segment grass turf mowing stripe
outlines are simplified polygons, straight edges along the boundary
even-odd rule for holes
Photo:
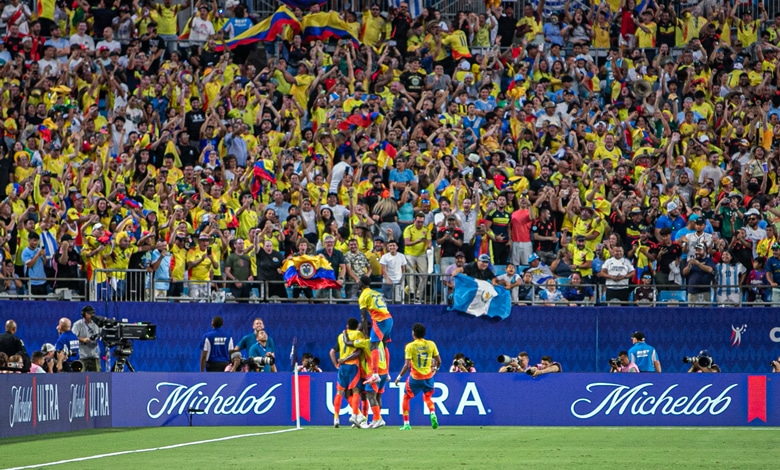
[[[122,451],[94,455],[38,464],[25,466],[9,468],[5,470],[17,470],[32,469],[51,466],[92,460],[123,455],[174,449],[184,447],[212,443],[257,436],[278,434],[301,430],[303,428],[292,428],[288,429],[274,431],[242,434],[211,439],[181,443],[151,448]]]

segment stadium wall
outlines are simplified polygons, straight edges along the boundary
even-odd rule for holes
[[[515,426],[780,426],[780,399],[780,382],[767,375],[729,374],[551,374],[534,379],[524,374],[441,374],[436,375],[436,391],[433,397],[442,426],[492,425]],[[108,427],[167,426],[187,426],[193,409],[200,411],[191,418],[196,426],[294,426],[296,419],[293,390],[294,376],[290,373],[266,374],[221,373],[217,374],[171,373],[20,375],[0,374],[0,433],[3,437]],[[336,373],[300,375],[300,414],[302,425],[332,425]],[[399,388],[390,383],[383,396],[383,414],[389,426],[401,424],[402,383]],[[424,405],[419,395],[411,403],[412,426],[429,425]],[[346,404],[339,414],[347,415],[349,410]],[[340,424],[349,425],[344,415]]]
[[[501,354],[515,355],[522,350],[528,351],[534,364],[546,353],[561,363],[565,372],[607,372],[608,359],[631,347],[630,333],[643,330],[650,344],[657,348],[664,372],[685,372],[687,367],[681,360],[683,356],[695,356],[701,349],[708,349],[724,372],[762,373],[770,371],[769,362],[780,354],[780,317],[776,308],[719,308],[514,307],[509,319],[497,320],[452,312],[441,306],[410,305],[390,307],[394,317],[393,342],[390,346],[392,371],[401,369],[403,345],[410,340],[413,322],[426,323],[429,338],[437,342],[444,364],[448,367],[455,353],[461,351],[471,358],[479,372],[494,372],[499,368],[495,358]],[[210,319],[215,315],[223,315],[227,329],[236,342],[250,331],[253,317],[261,316],[277,347],[278,370],[291,370],[289,358],[293,341],[297,341],[297,356],[309,351],[321,359],[323,369],[333,371],[327,354],[350,316],[360,317],[356,305],[275,304],[93,303],[99,315],[136,322],[147,321],[157,324],[157,341],[135,341],[135,351],[130,360],[137,370],[155,372],[197,372],[202,334],[210,328]],[[0,319],[14,318],[19,325],[19,334],[31,352],[46,342],[55,343],[57,320],[64,315],[76,321],[83,303],[67,302],[0,301]]]

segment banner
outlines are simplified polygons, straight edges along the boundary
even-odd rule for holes
[[[72,431],[95,428],[111,427],[112,423],[113,396],[112,375],[107,373],[85,374],[0,374],[0,438],[5,437]]]
[[[496,317],[504,319],[510,315],[511,307],[511,300],[509,292],[503,286],[494,286],[489,282],[482,280],[478,280],[459,273],[454,280],[453,310],[476,316]]]
[[[507,319],[479,317],[447,310],[445,305],[388,305],[394,320],[393,341],[390,345],[391,371],[399,371],[403,364],[403,345],[411,339],[411,327],[422,318],[430,339],[436,342],[445,364],[449,364],[455,354],[461,351],[472,360],[478,372],[497,372],[497,355],[516,355],[521,351],[528,352],[533,362],[538,362],[542,355],[551,355],[568,372],[607,372],[609,359],[632,346],[630,334],[638,330],[646,335],[648,343],[656,348],[664,372],[686,372],[690,366],[682,362],[682,356],[696,356],[700,350],[707,349],[725,373],[764,373],[770,371],[769,362],[780,355],[780,319],[775,308],[548,307],[529,306],[513,307]],[[334,370],[328,360],[328,353],[348,318],[360,316],[356,302],[333,305],[281,303],[277,304],[234,304],[96,302],[90,303],[49,301],[43,309],[38,302],[3,300],[0,304],[0,318],[15,320],[19,326],[18,334],[31,354],[45,343],[56,343],[57,337],[54,327],[62,316],[78,320],[82,306],[92,305],[99,315],[120,320],[152,322],[157,325],[157,341],[134,341],[130,360],[136,370],[147,372],[198,372],[202,335],[211,329],[211,320],[216,314],[223,317],[225,330],[236,339],[250,333],[254,318],[261,317],[277,348],[277,366],[287,366],[286,358],[295,337],[299,354],[307,352],[322,360],[321,366],[327,373]]]
[[[780,407],[771,407],[780,397],[780,382],[769,380],[763,375],[725,374],[549,374],[535,378],[522,374],[460,374],[440,373],[435,376],[435,392],[433,396],[440,425],[445,426],[773,426],[780,425]],[[114,374],[114,427],[188,425],[188,410],[201,410],[193,418],[193,425],[266,425],[281,426],[294,425],[293,375],[289,373],[146,374]],[[336,373],[301,375],[301,425],[333,425],[333,398],[336,391]],[[382,414],[389,426],[401,425],[404,382],[396,386],[390,383],[384,393]],[[422,398],[412,399],[410,418],[413,426],[428,426],[429,422]],[[349,406],[345,401],[340,412],[342,424],[347,425]],[[131,386],[133,394],[121,394]]]

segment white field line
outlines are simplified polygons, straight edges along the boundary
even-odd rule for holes
[[[14,470],[31,469],[92,460],[123,455],[173,449],[190,446],[231,440],[236,439],[284,433],[299,430],[303,428],[292,428],[282,430],[267,432],[263,432],[235,435],[212,439],[189,442],[151,448],[121,451],[63,460],[56,461],[26,466],[9,468],[5,470]]]

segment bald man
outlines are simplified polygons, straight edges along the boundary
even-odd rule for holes
[[[0,334],[0,352],[6,353],[8,357],[10,357],[17,354],[22,356],[24,363],[24,368],[29,370],[30,364],[30,359],[26,351],[23,341],[16,336],[17,329],[17,325],[14,320],[8,320],[5,324],[5,333]]]
[[[60,352],[64,352],[67,357],[66,361],[63,364],[63,372],[73,372],[73,362],[77,361],[79,356],[79,339],[71,330],[72,325],[70,320],[64,317],[59,320],[57,327],[57,331],[61,334],[55,344],[55,351]]]

